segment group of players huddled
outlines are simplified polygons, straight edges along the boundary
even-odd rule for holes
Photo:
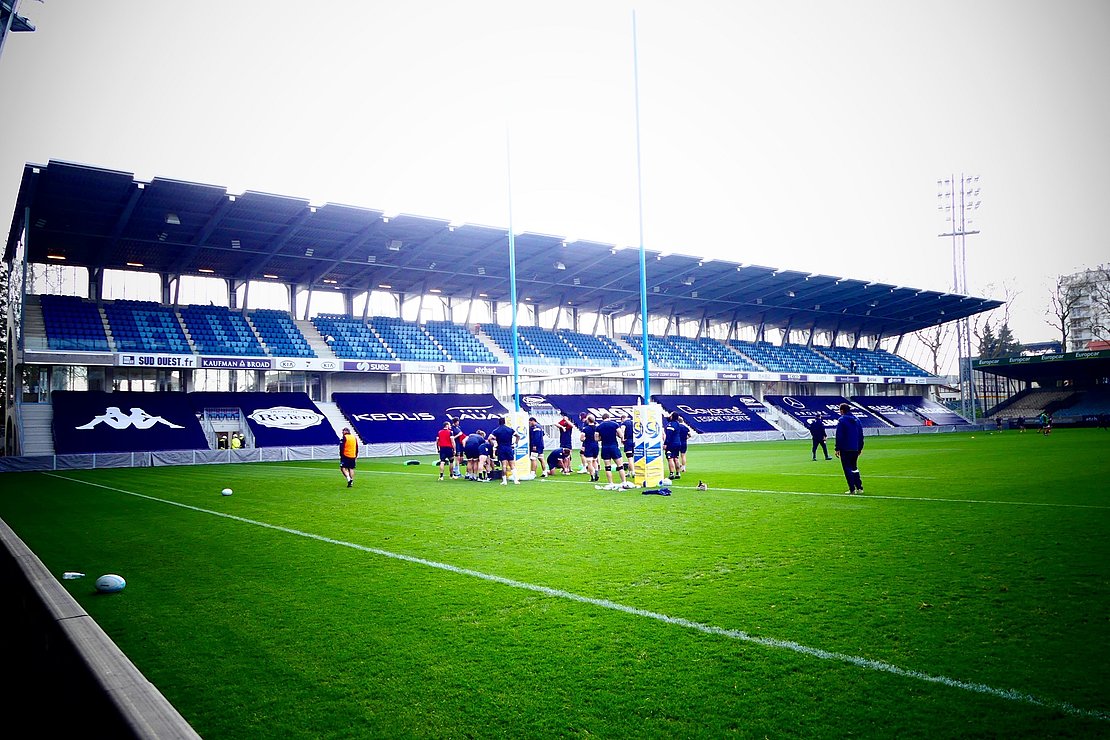
[[[497,426],[488,433],[481,429],[468,435],[461,428],[458,417],[444,422],[436,437],[439,456],[439,481],[449,478],[486,482],[500,478],[501,485],[507,485],[510,478],[518,485],[520,476],[515,474],[515,447],[520,435],[499,416]],[[632,463],[635,445],[632,419],[614,420],[608,411],[601,411],[600,420],[591,413],[581,412],[578,423],[581,467],[577,472],[589,475],[592,482],[599,483],[601,467],[605,470],[608,491],[634,487],[635,474]],[[535,479],[542,480],[554,474],[571,475],[574,424],[565,412],[558,423],[559,446],[544,456],[544,430],[535,417],[529,417],[529,471]],[[692,431],[677,412],[672,412],[663,422],[663,443],[668,475],[677,481],[686,470],[687,443]],[[614,471],[619,477],[619,482],[614,480]]]

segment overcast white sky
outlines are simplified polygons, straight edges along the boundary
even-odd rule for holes
[[[939,290],[952,288],[951,242],[937,202],[937,180],[955,172],[980,175],[981,203],[968,244],[968,286],[972,294],[1014,299],[1011,323],[1019,341],[1055,339],[1043,318],[1053,277],[1110,260],[1110,3],[1105,0],[843,1],[672,0],[564,2],[276,0],[183,3],[163,0],[24,0],[20,10],[39,30],[10,37],[0,60],[0,214],[6,231],[24,163],[57,159],[156,176],[499,226],[509,224],[506,141],[510,139],[515,229],[638,245],[632,15],[637,15],[645,243],[648,248]]]

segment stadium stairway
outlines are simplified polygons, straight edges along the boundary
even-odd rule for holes
[[[26,349],[41,350],[48,348],[48,340],[46,334],[45,323],[38,295],[28,294],[24,307],[23,319],[24,323],[23,327],[25,347]]]
[[[21,451],[23,456],[38,456],[53,455],[55,451],[52,428],[53,409],[49,403],[26,403],[21,406],[22,420]]]
[[[308,320],[294,319],[294,323],[318,358],[332,359],[336,359],[336,355],[324,340],[314,324]],[[338,429],[342,430],[342,426]]]
[[[314,401],[316,406],[324,416],[335,432],[337,436],[341,436],[343,428],[347,427],[354,428],[353,424],[345,417],[336,403],[332,402]]]

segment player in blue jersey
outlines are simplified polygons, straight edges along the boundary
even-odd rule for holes
[[[623,436],[623,446],[624,458],[623,468],[629,480],[635,480],[635,471],[633,463],[635,450],[634,428],[632,417],[628,416],[622,424]]]
[[[548,477],[549,472],[543,455],[544,449],[544,432],[543,428],[535,417],[529,417],[529,452],[531,471],[541,479]]]
[[[596,436],[597,425],[593,416],[588,414],[580,425],[582,446],[581,453],[584,465],[591,481],[596,483],[599,479],[598,464],[598,457],[600,453],[599,443]]]
[[[475,433],[468,435],[464,443],[464,452],[466,463],[467,472],[465,477],[469,480],[485,480],[484,471],[481,466],[482,456],[482,449],[486,443],[484,431],[478,429]]]
[[[680,479],[679,459],[678,423],[674,418],[678,414],[673,414],[664,420],[663,425],[664,439],[663,443],[668,472],[672,480],[676,480]]]
[[[520,435],[511,427],[507,425],[504,417],[498,417],[498,425],[489,435],[496,441],[496,455],[501,465],[503,476],[501,480],[501,485],[507,485],[508,479],[513,475],[515,464],[515,444]],[[519,485],[519,480],[514,478],[514,483]]]
[[[549,471],[562,470],[564,475],[569,475],[571,467],[571,449],[568,447],[557,447],[547,457],[547,463]]]
[[[613,467],[616,467],[620,475],[620,488],[626,483],[626,474],[621,464],[622,449],[623,427],[620,423],[610,418],[609,412],[603,412],[601,421],[596,427],[596,436],[599,443],[601,460],[604,465],[607,478],[607,488],[614,489]]]
[[[686,424],[683,418],[676,412],[672,412],[672,419],[677,423],[676,432],[676,444],[678,452],[677,463],[677,472],[680,474],[686,472],[686,456],[689,436],[692,434],[692,429]]]

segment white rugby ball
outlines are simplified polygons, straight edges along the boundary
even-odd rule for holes
[[[232,495],[233,491],[229,488],[226,488],[221,491],[222,496],[228,496]]]
[[[126,585],[125,579],[118,575],[114,574],[107,574],[101,576],[96,580],[95,585],[96,590],[103,593],[113,593],[121,591]]]
[[[660,481],[662,486],[669,486],[672,484],[672,480],[669,478],[665,478]]]

